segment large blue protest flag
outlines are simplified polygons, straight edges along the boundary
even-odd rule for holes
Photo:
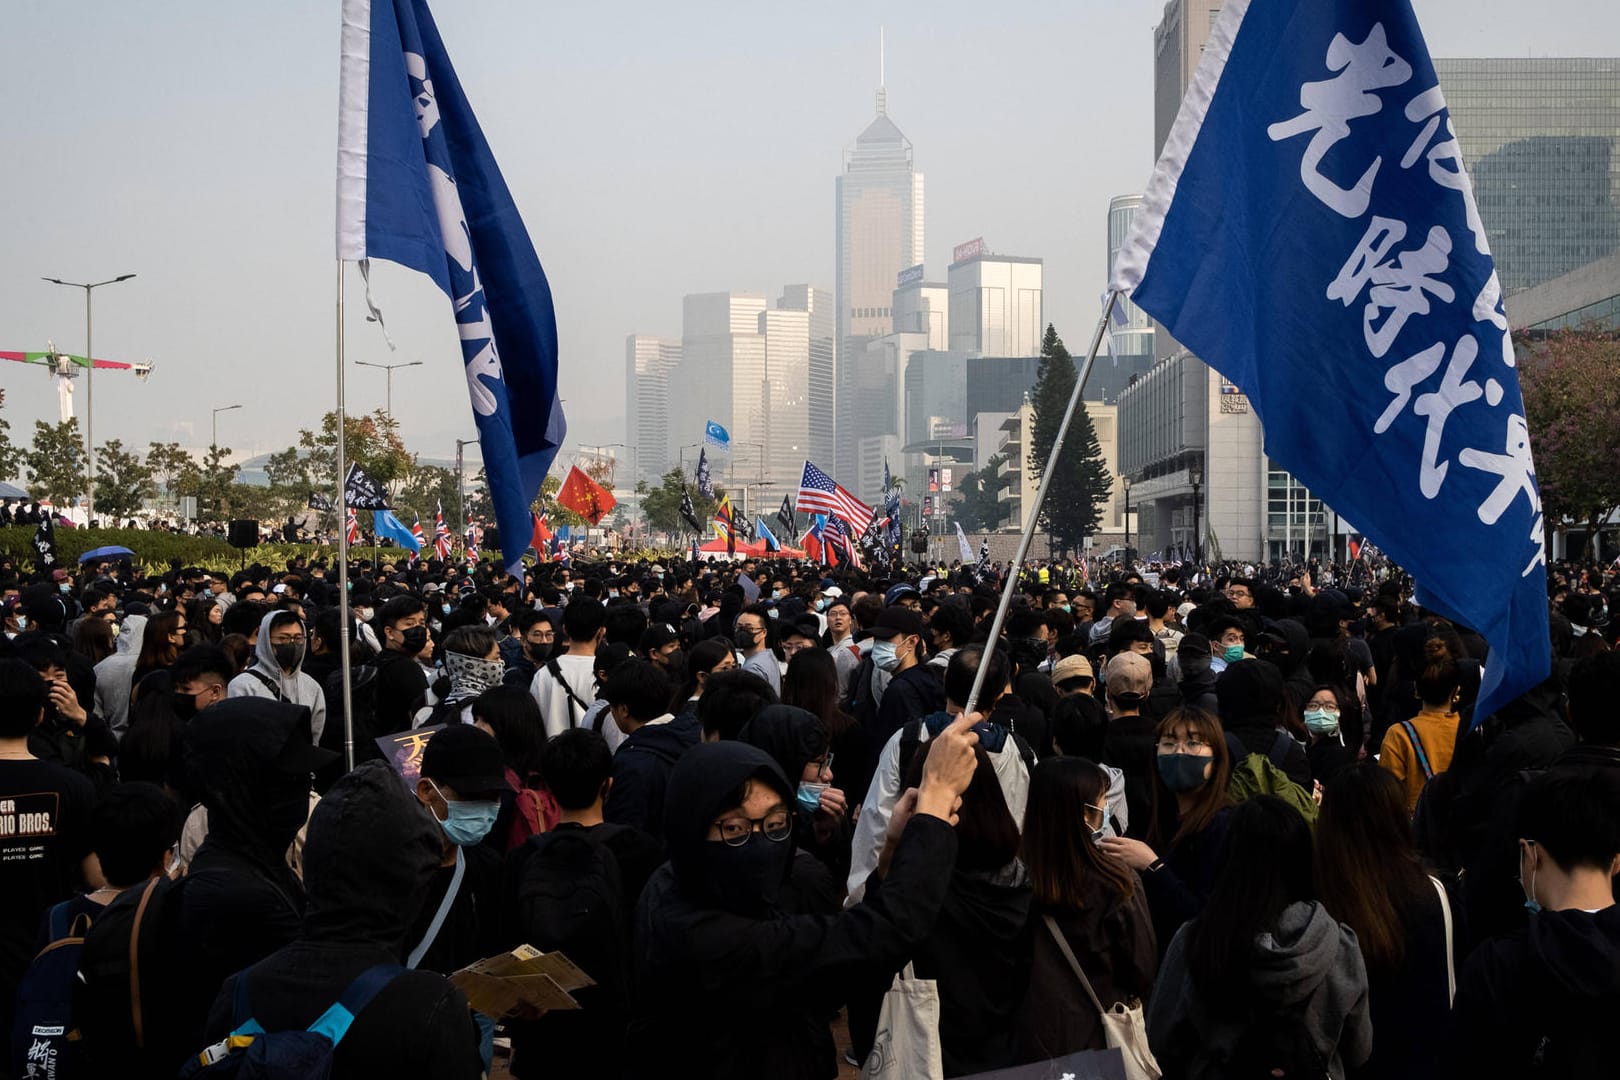
[[[706,422],[704,437],[704,443],[723,450],[729,450],[730,442],[730,435],[726,428],[713,420]]]
[[[401,522],[391,510],[374,511],[374,532],[376,536],[392,540],[396,544],[413,552],[419,552],[422,545],[421,539],[412,529]]]
[[[340,91],[337,240],[339,259],[388,259],[427,274],[450,299],[488,483],[508,569],[518,566],[530,535],[530,509],[567,429],[557,395],[558,347],[550,287],[516,207],[452,67],[425,0],[343,0]]]
[[[1325,0],[1310,4],[1264,4],[1230,0],[1223,7],[1114,272],[1114,285],[1247,394],[1265,429],[1265,450],[1414,575],[1424,603],[1481,631],[1491,646],[1475,717],[1482,717],[1548,677],[1550,665],[1543,523],[1521,393],[1494,266],[1440,86],[1408,0]]]

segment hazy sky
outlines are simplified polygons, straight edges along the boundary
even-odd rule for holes
[[[683,294],[724,289],[775,294],[790,281],[833,288],[834,182],[845,149],[873,115],[879,23],[887,25],[889,109],[926,176],[927,266],[941,278],[952,245],[982,234],[993,250],[1045,259],[1046,315],[1072,343],[1086,337],[1105,278],[1104,222],[1110,196],[1141,189],[1151,169],[1152,37],[1160,0],[1062,0],[992,5],[964,0],[786,3],[567,3],[532,0],[438,0],[433,10],[455,65],[526,221],[555,293],[570,445],[624,442],[624,335],[679,335]],[[334,210],[338,0],[0,3],[4,24],[0,90],[11,104],[0,116],[0,349],[84,348],[83,294],[39,281],[41,274],[83,282],[135,271],[138,279],[96,291],[96,355],[158,365],[147,383],[117,372],[96,376],[95,441],[207,443],[210,408],[239,403],[249,408],[220,415],[220,440],[244,455],[284,447],[334,405]],[[421,276],[383,263],[374,274],[374,294],[399,350],[392,355],[364,315],[358,274],[349,274],[349,360],[426,362],[394,375],[394,407],[412,451],[449,458],[454,438],[475,435],[447,301]],[[1587,55],[1620,42],[1620,6],[1594,0],[1416,0],[1435,56]],[[42,368],[0,362],[13,438],[58,415],[54,385]],[[350,366],[350,410],[382,406],[384,372]]]

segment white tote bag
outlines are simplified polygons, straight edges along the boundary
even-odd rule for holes
[[[939,1036],[940,1010],[937,983],[933,980],[920,980],[915,977],[912,965],[908,963],[902,973],[898,974],[883,999],[873,1048],[860,1072],[861,1080],[943,1080],[943,1062]]]
[[[1128,1080],[1159,1080],[1162,1074],[1148,1043],[1144,1013],[1140,1002],[1133,1001],[1129,1006],[1119,1001],[1110,1009],[1103,1006],[1056,922],[1049,916],[1043,916],[1046,926],[1101,1017],[1107,1048],[1121,1050]]]

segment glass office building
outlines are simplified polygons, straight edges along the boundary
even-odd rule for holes
[[[1437,59],[1435,63],[1505,294],[1530,288],[1620,251],[1620,58]]]

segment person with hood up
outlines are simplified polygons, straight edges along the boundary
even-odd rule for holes
[[[833,1075],[835,1063],[814,1053],[825,1041],[823,1016],[846,996],[839,984],[869,964],[897,968],[933,929],[956,860],[955,810],[973,775],[976,714],[969,714],[931,740],[920,786],[896,803],[879,872],[886,879],[882,896],[832,915],[780,916],[777,902],[793,856],[793,787],[767,753],[736,741],[701,745],[688,752],[670,776],[664,828],[670,859],[644,889],[635,920],[636,992],[628,1043],[633,1061],[627,1075],[661,1075],[672,1061],[693,1063],[714,1080],[767,1076],[781,1080],[810,1080]]]
[[[246,669],[228,684],[228,695],[233,698],[242,697],[267,698],[305,707],[309,710],[310,740],[319,745],[326,720],[325,696],[320,685],[301,670],[306,646],[306,635],[303,620],[286,610],[267,613],[261,620],[255,646],[255,658]]]
[[[1267,661],[1245,659],[1231,663],[1217,679],[1216,690],[1221,724],[1231,748],[1234,764],[1251,754],[1258,754],[1266,758],[1307,793],[1314,790],[1309,762],[1304,746],[1281,726],[1286,707],[1283,679],[1277,668]]]
[[[1620,908],[1614,903],[1613,880],[1620,871],[1620,785],[1597,769],[1571,773],[1546,772],[1526,785],[1519,808],[1518,831],[1519,875],[1529,919],[1528,928],[1485,942],[1470,956],[1457,981],[1449,1064],[1456,1077],[1543,1075],[1564,1078],[1613,1077],[1619,1044],[1612,1019],[1620,1002]]]
[[[794,840],[798,849],[790,876],[790,903],[783,906],[796,913],[835,912],[842,897],[838,877],[848,867],[848,836],[843,827],[848,812],[843,791],[833,786],[829,739],[816,716],[803,708],[773,704],[761,710],[739,733],[739,740],[767,752],[796,787],[794,814]]]
[[[1316,899],[1312,882],[1312,841],[1309,827],[1295,809],[1272,796],[1257,796],[1233,813],[1224,862],[1205,910],[1176,933],[1165,956],[1147,1012],[1148,1041],[1165,1075],[1190,1080],[1229,1077],[1344,1077],[1346,1067],[1359,1067],[1372,1050],[1367,974],[1354,931],[1336,922]]]
[[[95,665],[95,712],[104,718],[114,734],[121,737],[128,726],[132,680],[148,616],[137,614],[126,615],[120,627],[114,654]]]
[[[356,978],[378,965],[400,964],[412,923],[425,904],[429,882],[441,862],[443,830],[406,789],[388,764],[375,760],[361,765],[334,784],[311,817],[305,856],[308,907],[297,938],[224,982],[208,1017],[206,1040],[224,1039],[243,1019],[234,1015],[239,982],[246,980],[245,996],[253,1019],[267,1032],[304,1029],[341,997]],[[474,1080],[484,1073],[467,998],[441,974],[419,969],[397,972],[359,1015],[333,1053],[332,1080],[381,1076],[422,1076],[445,1080]]]

